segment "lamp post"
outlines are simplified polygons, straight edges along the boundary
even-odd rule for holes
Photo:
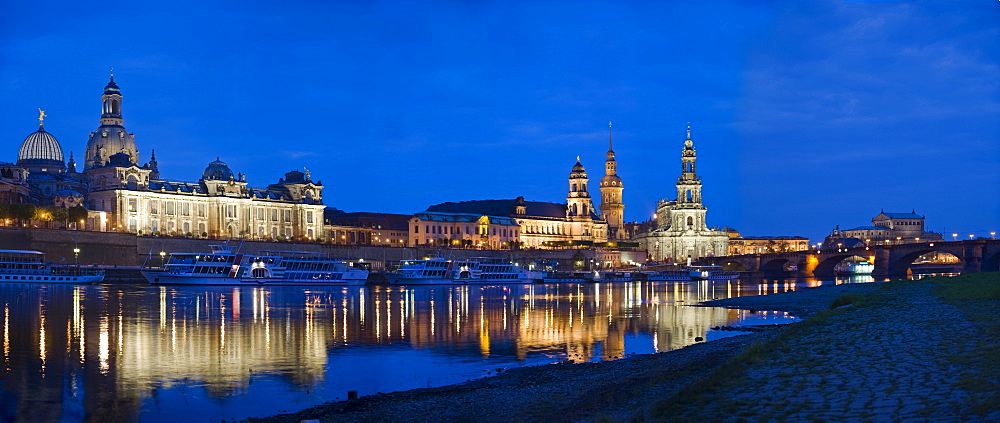
[[[80,248],[77,247],[73,249],[75,261],[75,262],[78,266],[78,257],[80,252]]]
[[[992,238],[992,239],[996,239],[996,233],[995,231],[991,231],[990,234]]]
[[[953,237],[953,241],[957,241],[957,237],[958,235],[957,233],[953,233],[952,235]]]
[[[165,267],[165,257],[166,253],[163,251],[162,250],[159,254],[161,259],[161,268]]]
[[[974,235],[973,234],[969,234],[969,239],[972,240],[974,239]]]

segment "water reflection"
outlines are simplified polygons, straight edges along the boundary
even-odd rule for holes
[[[406,287],[154,287],[138,284],[85,286],[0,284],[0,300],[3,304],[4,367],[0,377],[0,420],[173,420],[186,416],[206,420],[220,420],[290,411],[338,398],[351,388],[365,394],[453,383],[485,375],[489,369],[565,361],[612,360],[633,353],[666,351],[689,345],[698,337],[720,337],[707,328],[737,324],[749,317],[744,311],[684,306],[708,299],[779,292],[804,286],[790,281],[747,284],[736,282],[562,284],[554,285]],[[752,315],[757,323],[775,323],[789,319],[782,313]]]

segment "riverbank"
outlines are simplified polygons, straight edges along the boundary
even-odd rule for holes
[[[911,282],[835,285],[771,295],[718,300],[706,305],[762,310],[780,310],[814,317],[789,329],[768,331],[701,343],[671,352],[634,356],[611,362],[551,365],[513,369],[501,375],[462,384],[363,397],[355,400],[330,403],[294,414],[270,417],[260,421],[291,422],[313,419],[324,421],[521,421],[629,420],[633,418],[690,419],[757,419],[787,416],[808,420],[807,414],[824,412],[850,397],[859,400],[858,407],[876,404],[857,399],[889,395],[922,398],[931,408],[881,411],[884,418],[950,415],[973,420],[977,416],[969,405],[956,407],[951,400],[973,398],[949,388],[947,394],[939,394],[940,384],[952,383],[941,374],[957,370],[954,364],[926,361],[936,369],[904,371],[925,376],[919,384],[891,386],[874,375],[896,376],[895,356],[906,353],[908,364],[917,365],[927,359],[921,348],[946,348],[939,345],[911,345],[914,339],[923,339],[922,330],[965,330],[947,336],[937,333],[928,335],[948,342],[981,332],[982,328],[954,305],[949,305],[932,291],[933,281]],[[822,387],[835,374],[849,384],[860,375],[855,386],[839,387],[849,394],[854,387],[856,394],[838,395]],[[828,365],[802,373],[792,373],[788,363],[807,363],[823,359]],[[857,338],[879,345],[873,357],[845,341]],[[871,417],[866,410],[851,414],[849,401],[844,415],[824,414],[830,420]],[[948,325],[922,323],[906,313],[923,314],[929,319],[947,319]],[[832,312],[827,310],[835,300],[852,304]],[[855,326],[861,319],[880,326],[861,330]],[[975,358],[962,364],[966,370],[979,366]],[[771,386],[791,377],[798,377],[785,387]],[[739,395],[734,403],[726,393],[731,387]],[[825,402],[814,401],[827,395],[836,399]],[[770,390],[755,389],[756,384],[765,384]],[[951,407],[953,411],[939,410],[933,407]]]

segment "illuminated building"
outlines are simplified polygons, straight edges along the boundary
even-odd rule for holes
[[[568,180],[569,188],[566,204],[545,202],[525,201],[522,196],[515,199],[462,201],[458,203],[448,202],[428,207],[427,213],[446,213],[473,214],[484,216],[506,217],[514,220],[519,227],[519,236],[516,241],[522,248],[562,248],[578,246],[587,246],[608,241],[608,223],[599,216],[589,193],[587,173],[578,156],[577,161],[571,170]]]
[[[809,249],[809,239],[799,236],[743,236],[737,231],[729,228],[727,231],[729,238],[728,255],[758,254],[778,252],[803,251]]]
[[[362,245],[409,246],[409,221],[414,215],[361,212],[348,213],[329,206],[324,213],[324,238],[333,244]]]
[[[888,213],[883,210],[871,220],[872,226],[861,226],[846,230],[840,230],[838,225],[824,241],[824,246],[831,247],[838,245],[851,246],[862,244],[875,245],[932,241],[940,241],[944,239],[940,233],[930,232],[925,232],[925,216],[916,214],[914,210],[909,213]]]
[[[5,166],[6,170],[2,175],[4,180],[16,184],[21,180],[28,189],[30,199],[22,202],[29,202],[42,205],[53,205],[55,196],[68,197],[82,197],[82,192],[86,192],[86,181],[85,176],[76,172],[75,161],[70,154],[69,167],[65,163],[62,147],[56,138],[44,129],[45,112],[39,108],[39,126],[37,130],[26,137],[19,150],[16,166],[22,169],[23,173],[18,171],[12,166]]]
[[[139,153],[132,134],[127,132],[123,125],[121,91],[112,78],[104,90],[101,124],[91,135],[87,145],[84,171],[89,183],[87,201],[90,209],[107,213],[110,229],[124,232],[202,236],[246,237],[254,239],[313,239],[321,234],[323,223],[322,183],[312,181],[308,172],[291,171],[265,189],[249,188],[244,174],[234,174],[227,164],[218,159],[208,164],[198,183],[178,182],[161,179],[154,152],[147,164],[139,165]]]
[[[607,158],[605,165],[605,176],[600,180],[601,203],[599,207],[602,218],[608,223],[607,237],[609,241],[618,240],[626,240],[628,237],[624,222],[623,185],[622,179],[617,174],[617,165],[613,148],[613,139],[609,128],[609,149],[606,154]]]
[[[518,245],[519,227],[513,218],[473,214],[420,212],[414,215],[409,222],[410,246],[429,245],[442,245],[488,249],[507,249]]]
[[[644,244],[650,259],[658,261],[684,262],[689,259],[710,256],[719,256],[727,254],[729,236],[723,231],[708,228],[706,221],[707,208],[702,204],[702,182],[696,171],[696,154],[689,126],[681,157],[682,171],[676,183],[677,199],[672,201],[666,199],[659,201],[655,218],[656,228],[639,236],[639,240]]]

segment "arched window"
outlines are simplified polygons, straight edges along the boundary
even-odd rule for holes
[[[693,226],[694,224],[694,220],[692,216],[688,216],[687,219],[687,225],[689,226]]]
[[[134,175],[130,175],[127,179],[126,185],[128,190],[137,190],[137,186],[138,182],[136,177]]]
[[[687,196],[686,194],[687,200],[689,202],[693,201],[693,195],[691,190],[687,190]]]
[[[571,191],[576,192],[577,190],[577,186],[574,182],[572,185],[571,183]]]
[[[111,105],[111,113],[114,114],[120,114],[120,102],[117,100],[112,100]]]

